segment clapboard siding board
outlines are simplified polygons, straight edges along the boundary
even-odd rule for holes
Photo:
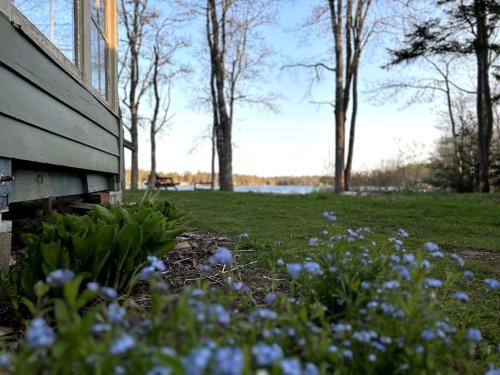
[[[98,100],[80,83],[56,64],[23,34],[22,30],[18,30],[0,13],[0,45],[2,49],[0,56],[0,61],[29,82],[94,122],[98,126],[102,127],[117,137],[120,135],[119,123],[116,115],[112,112]]]
[[[6,158],[33,161],[54,165],[115,174],[119,174],[120,168],[119,157],[100,151],[96,149],[43,130],[5,116],[0,115],[0,156]]]
[[[48,197],[55,197],[71,195],[79,195],[85,193],[90,193],[109,190],[110,186],[106,175],[90,175],[82,173],[69,172],[66,170],[61,171],[27,170],[16,170],[16,180],[12,182],[13,193],[10,197],[10,202],[16,202],[29,200],[42,199]],[[86,187],[84,187],[82,181],[87,181]]]
[[[38,127],[90,146],[119,157],[119,139],[94,123],[43,92],[0,65],[0,87],[9,89],[0,90],[0,112]]]

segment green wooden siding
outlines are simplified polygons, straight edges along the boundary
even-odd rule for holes
[[[120,126],[118,116],[96,98],[79,82],[55,63],[0,13],[0,157],[16,159],[118,175],[120,171]]]
[[[97,171],[114,174],[118,174],[120,165],[118,156],[111,155],[96,149],[68,139],[2,115],[0,115],[0,156],[6,158],[24,160],[47,164],[76,168],[92,171]]]

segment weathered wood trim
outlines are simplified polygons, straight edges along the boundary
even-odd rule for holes
[[[0,184],[0,221],[1,219],[1,213],[8,209],[8,207],[12,186],[11,181],[6,183]],[[0,174],[6,176],[12,176],[12,163],[10,159],[0,158]]]
[[[60,170],[51,170],[43,169],[43,165],[39,165],[31,169],[27,169],[21,168],[14,171],[16,178],[13,191],[12,202],[15,202],[53,197],[72,196],[109,190],[107,182],[107,175],[91,175],[97,178],[88,185],[88,175],[79,171],[73,171],[64,169]]]
[[[17,76],[8,70],[4,69],[0,65],[0,86],[9,87],[9,90],[0,90],[0,113],[40,128],[114,155],[119,156],[120,154],[118,137],[107,131],[71,109]]]
[[[12,232],[12,221],[2,220],[1,217],[1,213],[0,216],[0,234],[3,233],[8,233]]]
[[[98,191],[102,191],[113,190],[114,186],[110,184],[109,179],[107,175],[93,174],[87,174],[84,179],[84,190],[88,193],[90,193]]]
[[[109,96],[108,98],[110,105],[115,109],[113,110],[118,111],[118,100],[117,85],[118,65],[117,61],[118,45],[118,7],[117,0],[107,0],[105,3],[105,33],[108,44],[108,53],[107,57],[108,61],[108,69],[107,73],[108,79],[108,90]]]
[[[128,149],[132,151],[136,151],[136,148],[133,143],[127,140],[123,139],[123,146]]]
[[[8,17],[10,17],[11,13],[11,0],[0,0],[0,12],[4,14]]]
[[[117,187],[116,185],[115,190],[120,190],[122,186],[125,186],[125,156],[124,151],[125,153],[124,146],[124,130],[122,125],[120,121],[119,125],[120,129],[120,138],[119,142],[120,152],[120,171],[119,178],[117,182]]]
[[[11,251],[12,243],[12,233],[0,233],[0,267],[4,272],[8,272],[10,264]],[[0,295],[0,299],[2,297],[3,291]]]
[[[90,171],[119,174],[120,168],[120,161],[118,157],[91,147],[32,126],[0,114],[0,149],[3,157],[7,158],[31,161],[48,164],[82,169]]]
[[[88,79],[84,70],[84,47],[85,39],[84,35],[83,18],[83,9],[85,1],[83,0],[74,0],[75,8],[75,13],[74,17],[75,21],[75,42],[76,64],[80,73],[80,78],[86,86],[88,83]]]
[[[81,21],[81,25],[82,33],[81,37],[83,38],[82,43],[83,65],[84,68],[83,71],[85,78],[85,83],[90,92],[100,100],[103,100],[98,93],[93,89],[92,84],[92,66],[91,43],[91,14],[90,1],[83,1],[81,7],[82,16]]]

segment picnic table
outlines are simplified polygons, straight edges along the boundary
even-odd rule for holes
[[[161,176],[157,174],[156,179],[155,188],[159,189],[173,187],[176,191],[177,189],[177,185],[179,185],[179,183],[174,181],[173,177],[167,176]]]

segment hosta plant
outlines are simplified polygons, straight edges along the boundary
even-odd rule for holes
[[[139,204],[110,206],[96,206],[86,215],[80,216],[57,214],[51,221],[43,224],[41,235],[23,234],[23,240],[26,246],[26,255],[13,266],[8,275],[2,275],[1,284],[6,293],[11,297],[11,301],[16,305],[18,294],[34,301],[36,295],[34,286],[40,280],[44,280],[53,271],[60,269],[70,269],[75,273],[83,276],[86,282],[95,281],[112,287],[120,291],[125,290],[139,267],[145,263],[148,256],[163,256],[175,246],[177,236],[183,232],[185,228],[178,221],[182,213],[168,201],[158,202],[147,201]]]

